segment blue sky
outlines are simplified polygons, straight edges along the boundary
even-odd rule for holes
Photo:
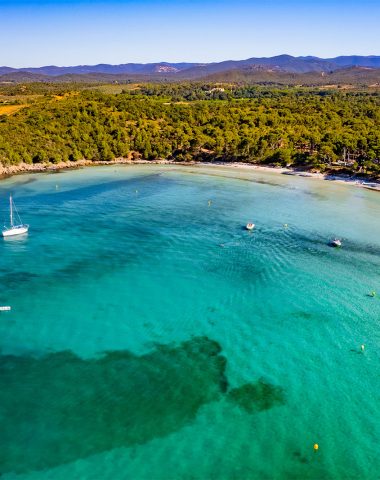
[[[328,57],[347,54],[380,55],[380,0],[309,0],[250,0],[217,1],[213,0],[171,0],[167,1],[149,0],[0,0],[0,65],[19,67],[49,65],[71,65],[84,64],[171,61],[188,61],[205,62],[247,58],[255,56],[270,56],[284,53]]]

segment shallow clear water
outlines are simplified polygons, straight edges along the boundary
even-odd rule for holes
[[[0,304],[13,306],[11,312],[0,312],[0,473],[5,480],[119,479],[262,479],[379,478],[380,398],[380,277],[380,193],[312,179],[235,169],[198,167],[140,166],[136,167],[102,167],[61,173],[16,176],[0,183],[0,200],[6,217],[7,196],[11,191],[24,221],[31,225],[29,236],[0,241]],[[336,235],[343,240],[343,249],[333,249],[326,244]],[[249,221],[255,221],[257,228],[251,233],[241,228]],[[379,293],[374,299],[368,295],[373,289]]]

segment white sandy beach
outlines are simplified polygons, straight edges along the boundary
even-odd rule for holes
[[[94,166],[135,165],[147,165],[145,164],[159,165],[196,166],[219,167],[224,167],[234,169],[241,169],[254,170],[264,172],[276,172],[285,175],[300,176],[312,179],[324,180],[347,184],[376,191],[380,191],[380,182],[373,180],[369,180],[359,176],[339,175],[326,174],[320,173],[294,170],[289,168],[281,167],[274,167],[238,162],[230,163],[232,162],[188,162],[184,163],[161,159],[155,160],[133,160],[126,158],[119,158],[108,162],[96,162],[89,160],[82,159],[75,162],[67,162],[36,164],[29,164],[23,163],[16,165],[0,166],[0,176],[6,177],[24,173],[37,173],[53,171],[57,171],[65,169],[74,169]]]

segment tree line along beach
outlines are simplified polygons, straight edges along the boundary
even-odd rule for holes
[[[376,90],[365,89],[349,90],[271,86],[227,85],[220,87],[210,84],[151,85],[147,84],[119,86],[37,85],[31,84],[23,87],[19,85],[0,85],[0,160],[3,175],[24,171],[52,170],[101,163],[153,161],[225,163],[236,163],[284,168],[297,172],[322,173],[328,178],[339,177],[361,183],[366,180],[370,184],[379,180],[380,142],[378,126],[380,122],[380,98]],[[9,111],[13,104],[17,109]]]

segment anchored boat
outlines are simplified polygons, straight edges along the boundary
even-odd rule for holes
[[[331,246],[336,247],[341,247],[342,245],[342,243],[340,239],[339,239],[336,238],[331,241]]]
[[[11,195],[10,197],[10,227],[4,226],[2,233],[3,237],[13,236],[27,233],[30,225],[23,224],[15,206]],[[16,217],[18,224],[14,224],[14,220]]]

